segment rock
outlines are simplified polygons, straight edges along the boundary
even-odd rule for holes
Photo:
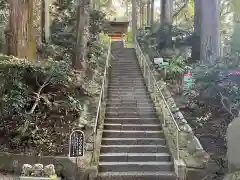
[[[240,172],[233,172],[235,173],[226,174],[223,180],[240,180]]]
[[[192,132],[192,128],[187,124],[182,124],[180,127],[180,128],[183,132],[190,133]]]
[[[240,158],[239,154],[240,150],[240,146],[239,142],[240,136],[239,130],[240,128],[240,117],[236,117],[229,125],[227,131],[227,153],[229,169],[229,173],[234,172],[240,169]]]
[[[176,119],[180,120],[184,119],[184,118],[183,114],[179,111],[174,114],[174,115]]]

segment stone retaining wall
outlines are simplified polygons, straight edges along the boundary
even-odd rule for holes
[[[72,180],[74,179],[75,171],[77,172],[77,176],[83,178],[80,180],[87,180],[89,175],[89,174],[93,174],[96,173],[96,167],[90,167],[90,161],[92,153],[90,152],[86,152],[84,156],[85,157],[79,157],[78,160],[78,166],[77,170],[76,169],[75,160],[75,158],[71,159],[67,157],[47,156],[40,157],[36,157],[28,155],[15,154],[7,153],[0,152],[0,168],[1,170],[5,170],[11,172],[15,174],[19,174],[21,173],[21,169],[23,164],[33,164],[40,163],[44,165],[44,166],[50,164],[54,164],[57,175],[59,176],[64,175],[62,176],[67,177],[68,180]]]

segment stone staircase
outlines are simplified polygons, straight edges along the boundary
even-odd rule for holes
[[[136,58],[135,50],[124,48],[120,42],[112,42],[112,54],[113,56],[111,64],[108,88],[108,95],[102,140],[99,167],[98,180],[176,180],[176,176],[174,172],[174,168],[168,148],[166,144],[159,120],[157,118],[155,107],[146,88],[143,77]]]

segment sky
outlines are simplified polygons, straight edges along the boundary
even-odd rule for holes
[[[115,9],[117,9],[117,16],[124,16],[126,10],[124,5],[122,5],[122,0],[121,2],[118,0],[112,0],[112,3]],[[160,12],[160,0],[155,0],[154,4],[155,8],[155,12]]]

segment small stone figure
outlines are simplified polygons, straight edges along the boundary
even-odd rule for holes
[[[50,165],[45,166],[43,172],[44,170],[44,175],[48,177],[54,176],[55,174],[55,168],[53,164],[48,164]]]
[[[43,164],[34,164],[32,170],[32,174],[31,175],[35,177],[41,177],[43,173]]]
[[[22,169],[22,175],[25,176],[30,176],[32,172],[32,165],[28,164],[23,164]]]

